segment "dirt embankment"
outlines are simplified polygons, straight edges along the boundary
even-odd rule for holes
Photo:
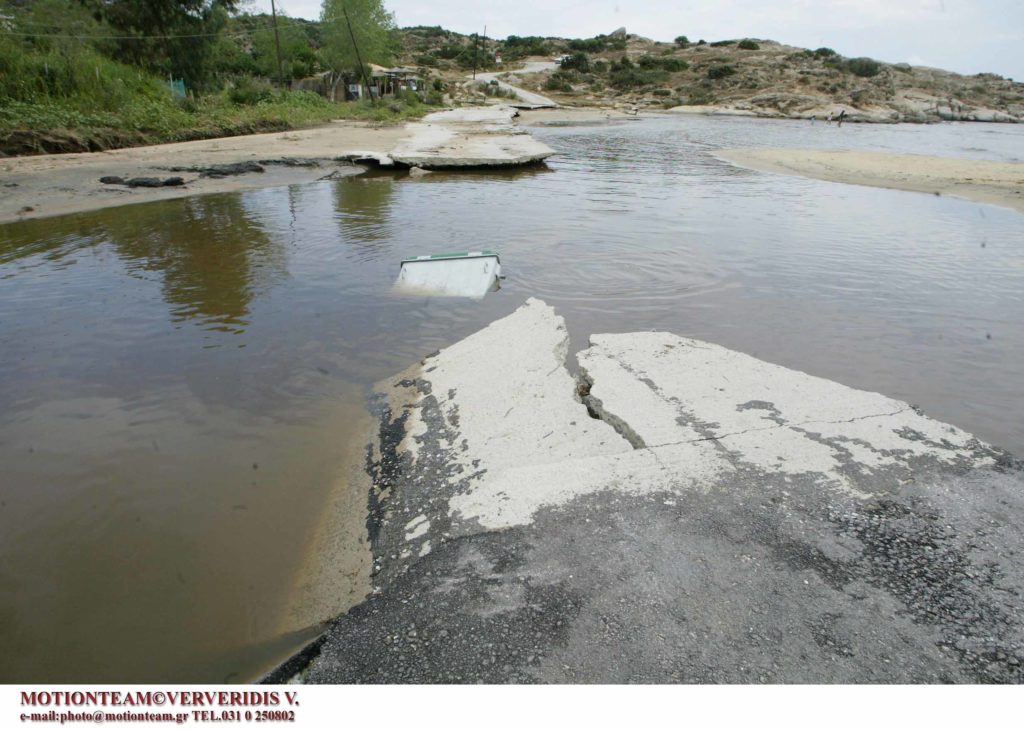
[[[0,135],[0,158],[30,155],[99,152],[117,149],[152,145],[158,142],[144,133],[109,129],[71,130],[15,130]],[[228,129],[216,128],[196,128],[182,132],[182,141],[203,140],[284,131],[291,128],[288,123],[281,120],[266,120],[237,126]]]

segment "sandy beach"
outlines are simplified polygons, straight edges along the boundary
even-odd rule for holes
[[[841,150],[767,149],[733,149],[716,152],[717,156],[739,165],[767,172],[805,176],[828,181],[954,196],[977,202],[999,205],[1024,212],[1024,164],[921,155]]]

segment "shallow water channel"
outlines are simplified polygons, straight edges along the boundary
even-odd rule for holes
[[[757,173],[717,160],[714,149],[739,146],[848,147],[1018,161],[1024,154],[1024,126],[973,124],[896,127],[697,117],[533,129],[560,154],[545,168],[498,174],[436,174],[417,179],[378,176],[146,204],[0,227],[0,644],[2,681],[237,681],[250,679],[307,637],[292,592],[331,494],[346,485],[341,475],[369,385],[516,308],[528,295],[543,298],[566,317],[575,352],[592,332],[662,329],[715,342],[781,364],[909,401],[996,444],[1024,454],[1024,214],[948,198]],[[394,297],[389,290],[402,256],[483,247],[501,251],[505,288],[480,302]]]

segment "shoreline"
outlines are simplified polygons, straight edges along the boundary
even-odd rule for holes
[[[309,129],[240,136],[120,149],[101,152],[37,155],[0,159],[0,181],[4,194],[0,200],[0,224],[98,210],[104,208],[205,194],[311,182],[329,175],[344,176],[362,173],[365,168],[332,159],[352,150],[384,153],[408,134],[403,127],[375,127],[359,122],[340,121]],[[251,172],[221,177],[203,177],[197,172],[171,171],[169,167],[222,165],[272,160],[280,160],[281,164],[262,164],[264,172]],[[104,176],[167,178],[173,176],[182,177],[184,184],[170,187],[136,188],[98,182]],[[286,160],[300,160],[308,166],[291,165]]]
[[[800,176],[827,181],[956,197],[975,202],[1002,206],[1024,213],[1024,164],[924,155],[844,150],[773,149],[726,149],[713,152],[716,157],[740,166],[764,172]]]
[[[97,210],[117,206],[207,194],[289,185],[360,174],[375,165],[398,170],[418,166],[428,169],[518,166],[539,163],[555,152],[513,124],[515,110],[502,105],[449,110],[430,114],[422,120],[394,126],[377,126],[364,122],[340,120],[313,128],[93,152],[0,158],[0,224]],[[130,187],[124,184],[100,182],[101,178],[152,178],[156,186]],[[210,174],[209,167],[245,165],[245,167]],[[160,185],[171,178],[177,178],[176,184]]]

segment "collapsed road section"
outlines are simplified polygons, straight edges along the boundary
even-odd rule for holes
[[[565,366],[569,338],[560,316],[533,298],[517,311],[378,386],[379,430],[368,447],[367,467],[374,480],[368,525],[374,554],[374,594],[334,622],[317,647],[268,679],[337,683],[385,682],[716,682],[1021,682],[1024,638],[1022,627],[1024,476],[1020,462],[952,426],[930,419],[908,404],[778,366],[715,345],[660,332],[596,335],[578,357],[581,375],[574,381]]]

